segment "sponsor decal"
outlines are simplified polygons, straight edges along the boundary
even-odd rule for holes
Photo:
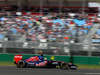
[[[42,62],[38,64],[35,65],[37,66],[46,66],[47,65],[47,61],[43,61],[45,62]]]
[[[27,63],[30,65],[34,65],[36,63]]]
[[[22,56],[14,56],[14,58],[22,58]]]
[[[58,64],[58,62],[54,62],[51,64]]]
[[[56,58],[53,56],[51,56],[51,60],[54,60]]]
[[[40,59],[36,56],[34,57],[32,57],[27,60],[27,62],[31,61],[34,62],[39,60]]]
[[[28,63],[28,65],[33,66],[35,66],[35,63]]]
[[[71,66],[71,68],[76,68],[76,66]]]

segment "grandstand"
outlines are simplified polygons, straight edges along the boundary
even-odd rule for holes
[[[0,45],[0,52],[3,53],[24,53],[29,54],[36,53],[36,54],[40,51],[41,53],[41,51],[45,54],[53,54],[66,55],[70,55],[70,51],[72,50],[73,51],[75,55],[90,55],[88,56],[96,55],[100,53],[99,49],[100,37],[100,29],[99,22],[100,24],[99,15],[99,7],[89,7],[88,4],[90,2],[99,2],[99,0],[83,0],[85,1],[77,0],[32,0],[0,0]]]

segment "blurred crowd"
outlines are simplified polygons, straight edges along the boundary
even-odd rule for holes
[[[13,40],[11,39],[12,35],[14,35],[18,34],[25,35],[26,37],[26,41],[34,41],[44,39],[47,41],[55,42],[58,41],[62,42],[67,41],[63,38],[65,37],[76,36],[74,37],[81,36],[87,34],[92,25],[93,20],[92,19],[88,19],[87,16],[85,16],[79,13],[80,14],[75,14],[59,13],[53,13],[47,16],[41,16],[43,17],[38,16],[34,16],[28,15],[24,16],[10,17],[1,17],[0,20],[0,39],[4,39],[2,38],[7,37],[9,41],[10,40]],[[6,36],[3,34],[7,34]]]

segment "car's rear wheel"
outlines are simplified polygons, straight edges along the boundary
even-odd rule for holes
[[[68,68],[68,64],[66,62],[62,62],[60,65],[61,70],[62,69],[64,69]]]
[[[22,68],[26,67],[25,66],[25,62],[22,60],[21,60],[17,63],[17,67]]]

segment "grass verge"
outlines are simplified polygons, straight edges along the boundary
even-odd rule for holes
[[[100,65],[92,65],[80,64],[75,64],[79,66],[77,67],[80,69],[100,69]]]
[[[16,66],[14,63],[14,62],[7,61],[9,62],[4,61],[0,61],[0,66]]]
[[[78,69],[100,69],[100,65],[92,65],[80,64],[76,64],[78,67]],[[9,61],[9,62],[4,61],[0,61],[0,66],[16,66],[14,63]]]

